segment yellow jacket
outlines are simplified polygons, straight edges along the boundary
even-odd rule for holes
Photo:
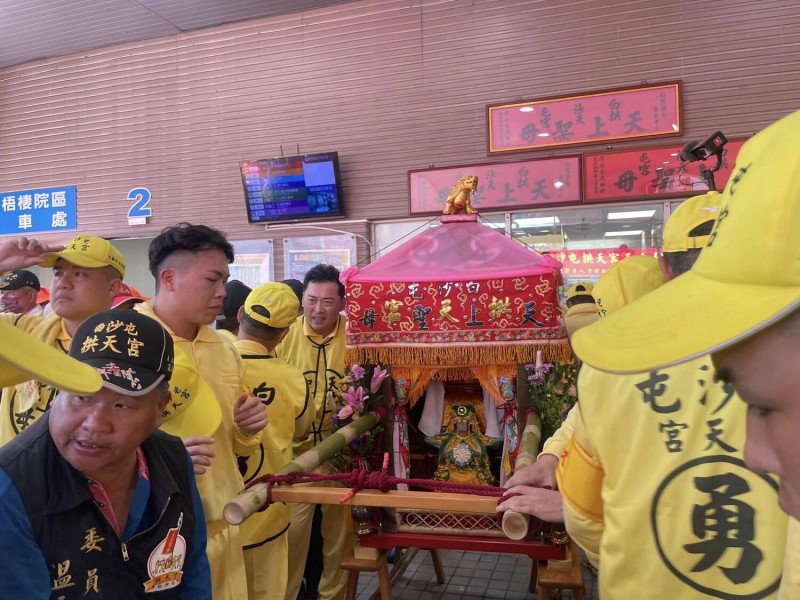
[[[212,389],[220,405],[222,416],[221,424],[213,436],[215,441],[212,447],[216,455],[206,473],[197,475],[197,483],[204,509],[206,522],[210,525],[223,519],[222,511],[226,503],[243,489],[243,480],[238,468],[236,455],[247,456],[259,447],[261,435],[245,437],[236,429],[233,419],[233,406],[242,389],[242,382],[244,375],[244,363],[233,346],[225,341],[207,326],[202,326],[193,342],[179,337],[157,317],[149,303],[138,303],[135,309],[159,321],[172,336],[176,346],[194,358],[200,374]]]
[[[33,424],[50,406],[59,391],[40,382],[32,380],[16,386],[3,389],[0,401],[0,446],[10,441],[21,431]],[[63,325],[63,319],[54,313],[43,316],[28,316],[9,313],[1,313],[0,318],[15,325],[50,346],[61,349],[66,354],[69,350],[72,338]]]
[[[777,482],[773,477],[754,473],[745,467],[742,454],[745,438],[746,407],[729,386],[715,381],[708,356],[681,365],[649,373],[622,376],[603,373],[584,365],[578,377],[579,414],[575,432],[558,469],[559,490],[563,493],[566,529],[590,557],[599,558],[600,596],[605,599],[691,598],[757,598],[776,597],[783,564],[787,518],[777,504]]]
[[[566,417],[560,426],[553,434],[553,435],[544,442],[541,453],[538,455],[537,459],[546,454],[552,454],[560,458],[572,437],[578,418],[579,410],[576,405],[571,408]]]
[[[244,383],[266,406],[269,422],[262,434],[262,442],[258,450],[245,460],[246,470],[244,477],[245,484],[262,475],[275,472],[292,461],[292,440],[303,438],[311,425],[314,414],[309,408],[309,393],[307,383],[301,372],[284,360],[269,355],[265,347],[256,342],[248,340],[237,340],[234,345],[243,358],[246,368]],[[267,510],[255,514],[244,522],[240,527],[243,545],[247,548],[271,541],[284,533],[288,527],[290,519],[290,507],[283,503],[274,503]]]
[[[330,421],[333,406],[329,404],[337,399],[341,392],[341,382],[344,376],[345,326],[345,317],[340,315],[337,326],[331,334],[324,339],[312,331],[303,315],[293,324],[288,335],[276,349],[274,353],[299,369],[306,378],[315,406],[315,417],[312,426],[312,434],[308,439],[294,444],[294,455],[298,456],[320,442],[332,432]],[[333,397],[328,401],[328,391]]]

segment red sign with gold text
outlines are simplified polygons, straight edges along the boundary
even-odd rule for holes
[[[659,136],[681,135],[682,129],[681,98],[681,81],[516,102],[511,104],[488,105],[487,110],[488,136],[488,153],[496,153],[539,149],[565,145],[605,143],[614,140],[625,140]]]
[[[583,155],[584,202],[616,201],[631,199],[644,199],[656,197],[679,197],[704,193],[709,190],[702,174],[702,170],[714,168],[717,158],[712,157],[704,161],[687,163],[679,159],[682,146],[663,146],[633,150],[590,153]],[[746,139],[729,140],[722,151],[722,166],[714,175],[716,188],[722,191],[733,169],[736,157]]]
[[[542,206],[580,203],[580,157],[575,155],[504,163],[469,165],[447,168],[409,171],[409,214],[427,214],[442,213],[446,200],[459,178],[469,175],[478,176],[478,188],[471,200],[472,206],[480,211],[515,209]]]
[[[577,276],[596,277],[600,276],[613,264],[633,255],[640,255],[653,256],[657,253],[655,248],[636,249],[624,248],[614,249],[592,249],[559,251],[549,252],[550,256],[560,261],[563,265],[561,271],[565,277],[573,277]]]

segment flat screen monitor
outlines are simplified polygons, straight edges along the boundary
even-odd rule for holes
[[[344,216],[338,160],[336,151],[306,155],[242,161],[240,167],[247,203],[248,221],[252,223],[308,219],[321,219]]]

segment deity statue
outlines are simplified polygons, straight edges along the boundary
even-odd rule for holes
[[[503,440],[489,437],[483,433],[486,429],[482,390],[479,384],[460,384],[448,383],[445,387],[444,409],[441,434],[426,437],[425,441],[439,450],[438,466],[434,474],[435,479],[454,483],[493,486],[495,481],[490,468],[488,449],[498,447]]]

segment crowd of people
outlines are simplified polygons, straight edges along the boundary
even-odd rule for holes
[[[344,374],[343,288],[335,268],[322,264],[306,273],[305,282],[267,283],[252,290],[228,279],[234,249],[221,232],[209,227],[184,223],[164,230],[150,245],[148,259],[156,291],[151,303],[124,283],[125,259],[109,240],[81,234],[61,248],[23,237],[0,243],[0,288],[6,312],[0,314],[0,324],[26,344],[2,344],[4,414],[0,431],[0,501],[5,539],[0,577],[11,597],[80,598],[91,592],[104,597],[142,597],[157,590],[162,597],[283,600],[296,597],[303,575],[303,562],[288,557],[306,556],[310,522],[290,518],[288,506],[276,505],[249,520],[241,527],[229,525],[222,517],[223,506],[257,476],[277,470],[330,432],[329,409],[323,400]],[[353,543],[341,509],[323,525],[326,559],[318,597],[332,600],[343,595],[345,576],[338,563]],[[52,268],[50,312],[32,310],[40,285],[28,266]],[[31,357],[17,365],[20,352]]]
[[[269,282],[253,288],[228,280],[234,249],[222,233],[208,226],[184,223],[166,229],[151,242],[147,261],[156,285],[152,302],[125,284],[126,259],[107,239],[81,234],[62,247],[20,237],[0,243],[0,388],[0,529],[4,534],[0,575],[4,593],[14,598],[139,597],[294,600],[300,595],[315,513],[320,521],[322,561],[318,598],[339,600],[348,579],[339,564],[355,543],[340,505],[273,505],[238,527],[225,522],[222,508],[252,479],[279,469],[332,433],[330,402],[345,374],[345,289],[334,266],[317,265],[301,281]],[[797,424],[798,342],[800,201],[794,133],[800,130],[800,111],[763,130],[743,147],[724,193],[709,192],[682,202],[665,223],[662,257],[633,256],[613,266],[593,285],[582,282],[568,289],[565,319],[576,358],[582,362],[577,382],[578,403],[532,465],[513,473],[497,511],[515,510],[562,523],[597,570],[601,598],[798,598],[800,591],[796,555],[800,495]],[[40,282],[28,267],[52,268],[48,311],[39,304]]]

